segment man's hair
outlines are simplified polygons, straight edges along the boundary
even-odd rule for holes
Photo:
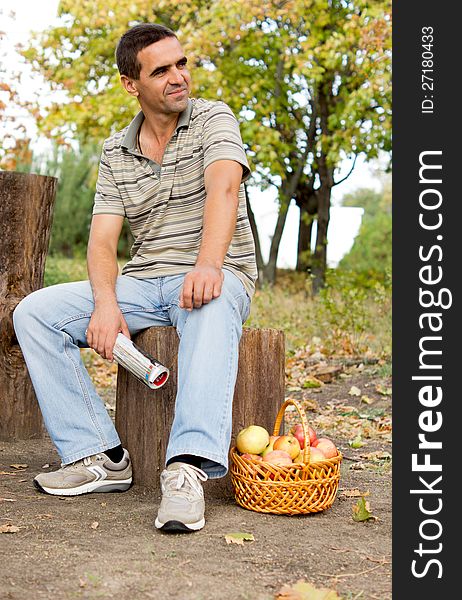
[[[139,79],[141,69],[141,65],[137,59],[138,53],[146,47],[161,40],[168,37],[177,37],[173,31],[163,25],[147,23],[143,23],[135,26],[126,32],[120,39],[117,46],[115,55],[119,73],[133,79]]]

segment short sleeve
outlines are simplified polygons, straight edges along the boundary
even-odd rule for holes
[[[218,160],[233,160],[239,162],[243,168],[242,182],[246,181],[250,175],[250,168],[245,153],[237,119],[229,107],[224,103],[220,101],[209,112],[204,123],[203,136],[204,166],[204,170],[212,163]]]
[[[125,210],[121,196],[113,175],[109,160],[104,147],[103,149],[100,160],[93,210],[93,215],[102,214],[111,214],[125,216]]]

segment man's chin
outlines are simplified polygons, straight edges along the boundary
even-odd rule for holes
[[[188,96],[187,94],[182,98],[175,99],[173,98],[169,98],[168,104],[168,108],[169,108],[171,112],[179,113],[184,111],[187,108],[188,104]]]

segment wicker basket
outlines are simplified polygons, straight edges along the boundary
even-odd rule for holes
[[[243,458],[233,446],[230,451],[231,461],[231,478],[236,502],[244,508],[258,512],[290,515],[320,512],[332,506],[338,489],[342,456],[340,452],[336,457],[310,464],[310,451],[307,419],[304,409],[296,400],[288,399],[282,405],[276,418],[273,435],[278,435],[287,405],[294,405],[300,416],[306,442],[303,452],[303,462],[287,466],[278,466],[267,462]]]

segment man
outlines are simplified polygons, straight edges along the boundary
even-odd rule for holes
[[[77,282],[44,288],[26,297],[14,311],[15,328],[32,380],[48,432],[63,461],[58,471],[35,476],[34,483],[39,490],[54,495],[72,495],[101,491],[122,491],[131,487],[132,473],[128,451],[122,448],[118,434],[81,361],[79,347],[91,347],[110,361],[117,333],[132,334],[154,325],[175,325],[180,339],[178,359],[178,391],[166,458],[166,467],[161,476],[162,500],[154,526],[165,531],[195,531],[205,526],[202,480],[226,475],[231,431],[232,401],[237,370],[238,346],[244,320],[248,317],[256,274],[254,244],[247,216],[243,183],[250,174],[236,119],[225,103],[189,98],[191,81],[182,47],[173,31],[156,24],[140,24],[127,31],[120,39],[115,56],[125,91],[138,99],[141,110],[128,127],[105,140],[102,153],[87,255],[89,282]],[[118,277],[117,245],[124,219],[128,219],[134,238],[130,260]]]

